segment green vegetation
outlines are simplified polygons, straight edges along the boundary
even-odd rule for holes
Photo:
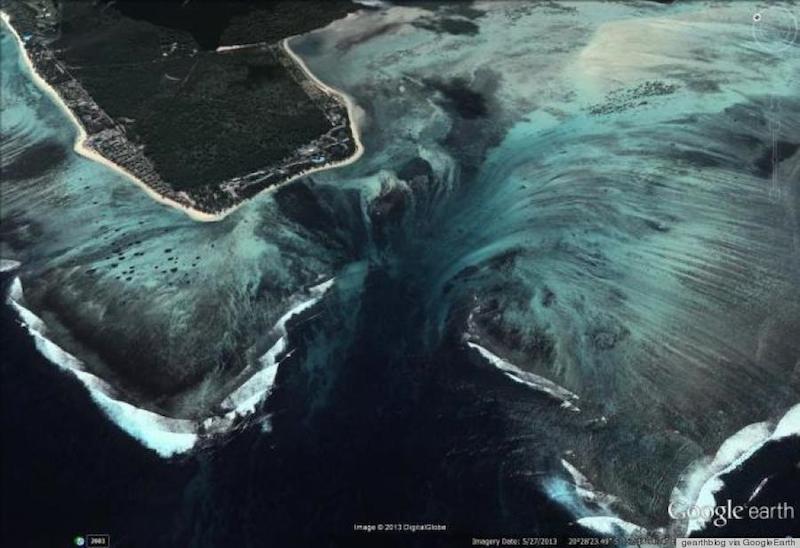
[[[150,8],[132,7],[130,2],[111,3],[67,2],[62,4],[60,37],[51,45],[61,61],[107,114],[126,128],[129,139],[142,146],[163,179],[177,191],[215,184],[274,164],[331,128],[327,119],[277,59],[274,45],[220,53],[214,51],[219,44],[265,42],[272,44],[285,37],[321,26],[353,9],[349,2],[304,3],[289,2],[261,5],[200,3],[202,20],[197,13],[180,12],[182,4],[150,4]],[[196,28],[197,20],[215,22],[215,28]],[[216,19],[208,10],[221,11]]]

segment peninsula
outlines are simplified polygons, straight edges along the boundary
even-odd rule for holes
[[[354,104],[345,94],[319,81],[290,47],[290,36],[330,23],[355,8],[348,2],[331,2],[322,13],[306,14],[301,21],[290,6],[273,5],[248,7],[246,13],[218,13],[224,23],[217,29],[181,28],[150,13],[126,12],[126,3],[56,3],[45,0],[1,2],[2,18],[19,42],[35,83],[56,100],[78,127],[75,151],[125,175],[157,201],[181,210],[200,222],[220,220],[257,193],[308,174],[348,164],[360,157],[363,149],[353,118]],[[281,20],[280,28],[250,22]],[[183,19],[191,15],[180,5],[173,7]],[[214,2],[203,9],[227,9]]]

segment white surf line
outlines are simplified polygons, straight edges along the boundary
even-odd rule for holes
[[[582,526],[591,529],[599,534],[613,536],[622,533],[631,535],[635,534],[642,535],[646,534],[647,530],[640,526],[622,519],[613,514],[610,506],[620,500],[616,496],[597,491],[588,478],[581,473],[578,469],[562,457],[561,463],[572,478],[576,495],[586,503],[597,505],[604,514],[579,517],[576,522]]]
[[[271,330],[279,335],[279,339],[259,360],[261,368],[225,398],[221,406],[225,413],[195,420],[174,418],[141,408],[121,399],[112,385],[88,370],[82,361],[49,339],[45,322],[25,306],[24,293],[20,278],[15,276],[6,294],[6,303],[16,312],[20,322],[33,339],[37,351],[48,361],[77,378],[86,388],[90,397],[114,424],[142,444],[165,459],[191,450],[202,440],[227,432],[238,418],[247,417],[255,412],[258,404],[271,393],[278,367],[281,362],[276,358],[285,352],[288,342],[286,324],[290,319],[317,304],[334,284],[334,277],[305,291],[305,299],[298,302],[282,315]],[[19,261],[0,259],[3,272],[10,272],[20,267]],[[290,349],[284,358],[292,353]]]
[[[391,3],[381,0],[353,0],[354,3],[363,5],[369,8],[386,8],[391,7]]]
[[[10,272],[20,267],[21,263],[18,261],[10,259],[0,259],[0,273]]]
[[[91,398],[118,427],[137,440],[144,446],[154,451],[161,457],[167,458],[190,450],[198,440],[197,430],[193,421],[167,417],[135,406],[116,397],[115,391],[107,382],[86,370],[83,362],[57,345],[47,337],[47,328],[43,320],[24,306],[24,297],[20,277],[14,277],[6,298],[6,303],[14,309],[22,324],[33,339],[37,351],[47,360],[77,378],[86,388]]]
[[[800,436],[800,404],[794,404],[778,422],[765,421],[748,425],[736,432],[722,443],[712,459],[708,457],[702,458],[690,465],[679,480],[670,499],[670,508],[674,508],[680,513],[684,513],[691,506],[706,508],[714,508],[717,504],[716,495],[725,485],[721,477],[734,471],[740,467],[769,442],[793,436]],[[699,515],[689,517],[686,524],[686,536],[705,527],[709,520],[709,516]],[[753,499],[763,485],[763,480],[751,497]]]
[[[287,350],[289,334],[286,325],[289,320],[316,305],[324,296],[334,283],[335,277],[312,287],[308,291],[310,297],[299,302],[282,315],[273,327],[271,331],[278,335],[278,339],[265,354],[259,358],[259,369],[223,400],[221,407],[227,412],[225,416],[231,418],[238,416],[246,416],[255,412],[256,406],[268,396],[274,384],[278,367],[282,361],[293,353],[294,349]],[[277,358],[283,354],[282,360]]]
[[[285,50],[311,80],[325,92],[337,96],[345,104],[356,149],[353,154],[347,159],[307,169],[278,184],[270,186],[253,196],[217,213],[209,213],[194,209],[162,195],[128,171],[87,146],[88,135],[80,121],[69,108],[57,92],[36,70],[20,36],[11,23],[10,15],[0,9],[0,17],[10,30],[17,42],[21,55],[34,83],[49,96],[77,127],[78,133],[73,147],[75,152],[115,171],[133,182],[155,201],[174,208],[184,213],[195,221],[206,222],[215,222],[220,221],[263,192],[273,191],[284,185],[311,174],[352,164],[363,155],[364,148],[360,138],[360,132],[355,119],[355,104],[349,96],[321,82],[308,68],[304,61],[292,51],[288,44],[289,38],[283,40],[282,44]],[[227,46],[228,50],[240,48],[237,46]],[[243,48],[255,46],[249,44],[241,46]]]
[[[467,340],[466,343],[469,347],[478,351],[484,359],[502,371],[510,379],[544,393],[562,402],[561,407],[574,412],[578,412],[581,410],[573,403],[578,400],[579,396],[550,380],[535,374],[523,370],[511,363],[496,355],[480,345]]]
[[[617,501],[619,499],[612,495],[596,491],[594,486],[585,475],[579,471],[576,467],[562,457],[561,464],[570,475],[574,483],[577,495],[587,502],[598,504],[604,506],[604,510],[608,510],[607,506]]]

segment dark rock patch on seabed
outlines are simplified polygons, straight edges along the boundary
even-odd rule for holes
[[[296,224],[297,228],[303,231],[311,238],[318,241],[330,251],[335,252],[331,256],[341,259],[345,257],[351,258],[359,256],[367,239],[366,230],[361,213],[361,206],[359,197],[356,193],[315,184],[311,178],[302,181],[298,181],[280,188],[275,194],[275,201],[282,215]]]
[[[765,178],[769,177],[772,173],[774,166],[794,155],[800,147],[800,143],[794,143],[786,141],[777,141],[766,148],[754,164],[758,175]]]
[[[403,25],[400,23],[387,23],[387,24],[376,27],[358,35],[339,41],[336,47],[341,50],[348,50],[353,47],[377,37],[394,31]]]
[[[3,210],[3,217],[0,221],[0,241],[7,245],[13,249],[22,249],[35,243],[42,236],[44,232],[40,224],[34,221],[22,218],[18,210],[14,212]]]
[[[396,236],[394,240],[402,240],[406,238],[401,228],[402,221],[408,209],[409,203],[409,195],[400,187],[393,186],[384,188],[379,196],[369,205],[369,213],[372,221],[373,237],[377,243],[383,245],[393,240],[392,236]]]
[[[466,19],[454,18],[437,18],[433,19],[423,19],[413,23],[416,27],[439,33],[444,33],[456,35],[466,35],[473,36],[479,33],[479,26],[471,21]]]
[[[61,143],[54,141],[44,141],[44,142],[28,146],[12,159],[9,164],[0,167],[0,179],[7,181],[11,180],[32,179],[43,175],[64,163],[68,154]]]
[[[312,191],[306,183],[297,183],[282,187],[275,195],[275,199],[282,213],[300,225],[311,230],[323,231],[335,224],[330,211],[321,202],[318,195]]]
[[[429,79],[425,82],[437,91],[442,95],[441,103],[447,110],[456,114],[460,117],[466,119],[472,119],[484,117],[488,114],[488,110],[487,101],[484,95],[471,89],[469,84],[464,78],[455,78],[448,81],[444,81]]]
[[[455,15],[471,20],[476,20],[486,15],[486,11],[476,8],[466,3],[449,3],[445,6],[448,14]]]
[[[463,77],[457,77],[447,81],[432,78],[425,81],[427,85],[438,91],[438,102],[451,117],[452,123],[449,133],[438,142],[451,152],[460,161],[462,180],[471,180],[478,168],[485,158],[486,151],[499,144],[515,121],[504,116],[502,106],[498,100],[497,93],[503,79],[503,75],[490,69],[482,68],[473,73],[469,82]]]
[[[403,165],[397,172],[397,176],[401,179],[407,182],[412,183],[419,178],[425,178],[429,181],[433,179],[434,175],[432,167],[427,161],[420,157],[414,157]]]

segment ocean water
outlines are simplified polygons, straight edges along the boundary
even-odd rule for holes
[[[707,481],[723,478],[716,499],[749,497],[764,477],[763,500],[787,500],[796,482],[797,438],[742,441],[751,456],[727,472],[731,458],[710,462],[724,442],[749,424],[762,422],[766,436],[800,399],[800,197],[800,57],[782,22],[765,30],[752,20],[758,5],[549,5],[491,2],[465,13],[458,8],[387,8],[358,14],[291,42],[316,75],[355,98],[367,153],[359,162],[262,194],[219,223],[202,224],[153,201],[125,178],[72,152],[75,126],[29,79],[6,28],[2,33],[2,258],[21,263],[3,276],[12,300],[3,312],[3,411],[4,536],[65,543],[77,534],[108,531],[119,546],[301,546],[313,540],[330,545],[460,545],[473,536],[499,534],[591,534],[585,526],[617,518],[651,531],[683,533],[688,524],[668,518],[670,498],[694,499]],[[450,534],[372,536],[352,531],[356,523],[443,523]],[[477,31],[453,33],[451,21],[470,21]],[[769,524],[784,535],[797,523]]]

